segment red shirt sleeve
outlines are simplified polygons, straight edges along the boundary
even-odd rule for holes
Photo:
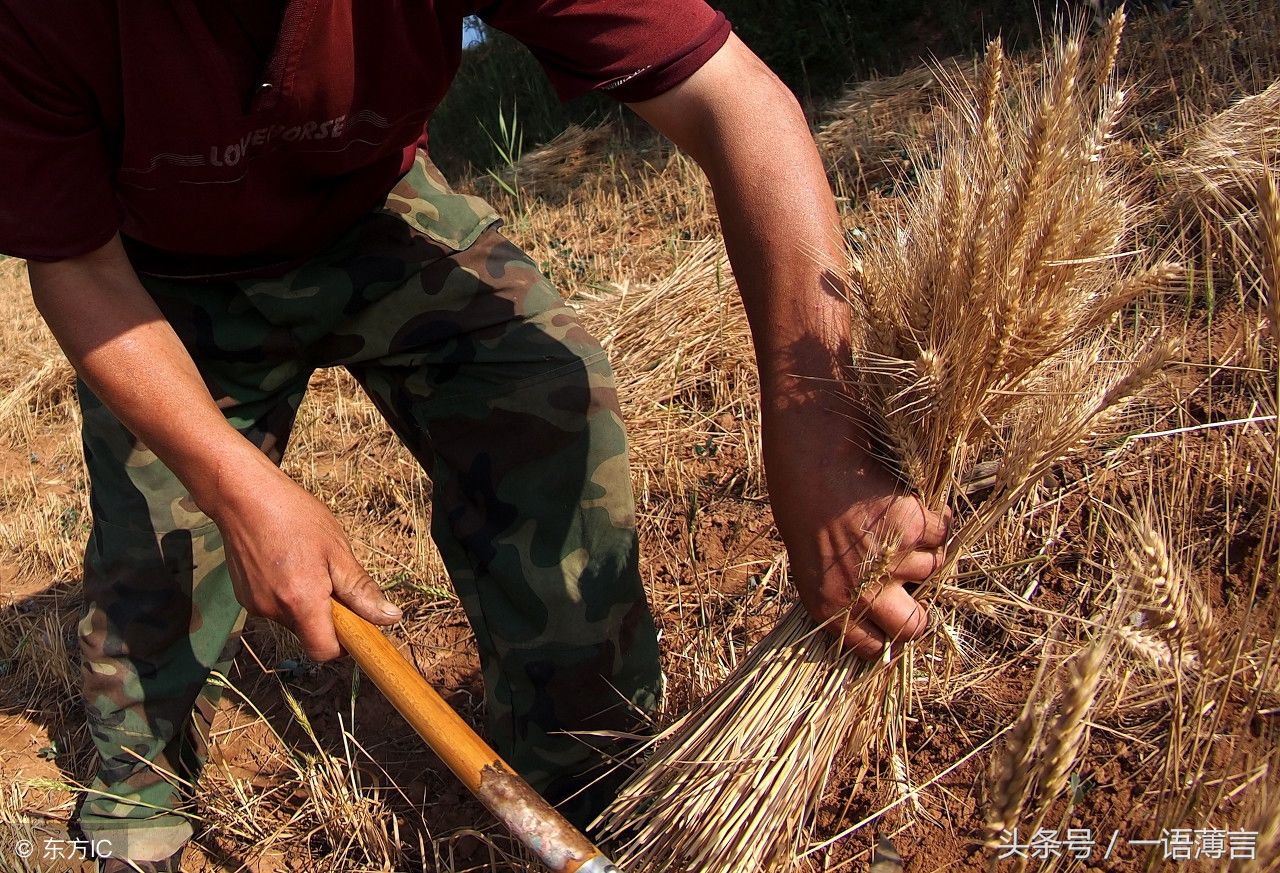
[[[725,16],[700,0],[494,0],[480,5],[476,13],[490,25],[508,33],[529,47],[542,64],[562,101],[600,89],[627,103],[656,97],[690,76],[717,52],[732,30]]]
[[[0,253],[37,261],[53,261],[85,254],[107,243],[120,227],[119,212],[112,190],[110,160],[92,100],[55,76],[44,58],[6,11],[0,11],[0,164],[6,180],[5,193],[0,200]]]

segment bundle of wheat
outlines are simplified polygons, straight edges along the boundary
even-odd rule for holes
[[[833,174],[841,185],[861,194],[912,178],[915,173],[937,166],[938,134],[947,117],[946,93],[960,85],[973,88],[981,71],[976,64],[950,60],[916,68],[895,76],[858,83],[833,102],[820,117],[815,138]],[[1006,82],[1028,83],[1040,75],[1039,65],[1033,61],[1005,59],[1003,75]]]
[[[1159,152],[1166,136],[1179,134],[1243,96],[1264,89],[1280,72],[1280,52],[1270,35],[1279,20],[1273,0],[1197,0],[1193,3],[1177,3],[1162,11],[1147,8],[1129,24],[1125,48],[1118,61],[1118,71],[1143,85],[1128,109],[1132,133]]]
[[[1202,251],[1205,260],[1221,275],[1232,281],[1239,275],[1249,285],[1255,242],[1259,231],[1259,192],[1264,181],[1280,179],[1280,81],[1276,81],[1263,91],[1243,99],[1187,133],[1184,152],[1165,166],[1171,209],[1178,220],[1170,223]]]
[[[1126,95],[1112,80],[1124,19],[1117,13],[1092,54],[1076,34],[1056,43],[1039,83],[1005,85],[1005,58],[997,41],[988,52],[976,89],[957,79],[947,82],[952,106],[940,124],[942,167],[923,176],[900,214],[870,223],[849,275],[859,340],[852,371],[873,444],[927,503],[955,508],[959,524],[946,565],[915,596],[959,608],[967,598],[940,596],[968,546],[993,527],[1043,475],[1158,371],[1169,355],[1163,346],[1122,347],[1109,337],[1108,324],[1122,306],[1171,282],[1180,272],[1175,264],[1146,258],[1135,242],[1141,210],[1130,202],[1129,182],[1111,169],[1106,153]],[[933,669],[931,662],[904,655],[869,664],[851,655],[796,607],[704,704],[659,738],[653,754],[602,818],[601,826],[623,843],[620,862],[632,870],[704,869],[722,871],[785,869],[810,850],[807,841],[838,753],[859,749],[868,767],[878,754],[892,782],[910,794],[901,738],[911,671]],[[961,485],[982,463],[996,469],[986,499],[969,498]],[[886,561],[883,554],[870,561],[864,584],[875,587]],[[1097,673],[1085,663],[1081,677]]]
[[[819,124],[816,139],[836,177],[852,179],[859,191],[867,191],[885,183],[901,171],[908,156],[918,153],[936,131],[943,76],[938,70],[920,67],[894,77],[870,80],[853,87],[829,106]],[[952,75],[961,75],[959,66],[947,71]]]

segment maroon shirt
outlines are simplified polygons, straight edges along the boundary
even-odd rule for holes
[[[728,21],[700,0],[283,0],[0,0],[0,169],[6,182],[0,202],[0,252],[34,260],[56,260],[88,253],[120,231],[139,272],[180,277],[275,272],[325,247],[383,199],[407,168],[461,60],[462,19],[473,12],[531,47],[563,100],[600,88],[627,102],[653,98],[694,73],[728,38]]]

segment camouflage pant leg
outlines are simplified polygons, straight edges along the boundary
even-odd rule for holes
[[[608,755],[606,740],[567,736],[564,731],[636,730],[639,714],[654,707],[660,681],[656,636],[640,580],[626,441],[606,355],[528,258],[494,229],[485,204],[450,192],[430,166],[421,161],[382,209],[362,224],[348,254],[318,262],[280,281],[257,283],[246,291],[271,322],[309,331],[309,352],[318,365],[347,365],[433,479],[432,532],[474,629],[484,669],[489,732],[499,752],[536,786],[558,800]],[[608,787],[576,803],[581,815],[599,805]],[[316,313],[341,313],[339,321],[324,317],[321,331]]]
[[[563,731],[635,728],[635,712],[653,707],[660,682],[655,634],[639,579],[625,442],[607,360],[529,260],[492,228],[495,217],[482,202],[449,192],[430,166],[420,160],[387,203],[328,251],[279,279],[208,284],[147,282],[233,423],[277,461],[312,366],[348,366],[434,478],[433,531],[475,630],[483,664],[492,737],[500,752],[541,789],[565,795],[605,753]],[[118,426],[101,428],[111,446],[90,469],[99,504],[121,505],[134,530],[129,539],[108,524],[97,525],[91,549],[111,557],[87,568],[86,664],[99,664],[86,679],[90,716],[115,805],[85,804],[86,830],[127,829],[131,835],[170,820],[182,797],[143,764],[124,770],[123,746],[162,761],[207,673],[240,621],[214,529],[202,518],[179,516],[185,494],[166,470]],[[145,619],[130,607],[131,588],[146,591],[161,587],[149,597],[178,602]],[[601,803],[605,790],[578,802],[579,818]],[[155,653],[144,648],[148,635],[169,641]],[[147,630],[168,618],[166,636]]]
[[[231,589],[217,527],[194,506],[179,480],[111,414],[83,383],[78,387],[83,419],[84,451],[90,478],[93,526],[85,557],[84,612],[79,628],[86,717],[99,757],[99,769],[77,811],[78,825],[90,839],[110,841],[113,856],[156,861],[172,854],[190,838],[190,788],[204,763],[205,743],[221,689],[207,682],[210,671],[229,673],[245,617]],[[275,378],[265,376],[260,352],[232,346],[220,360],[221,381],[209,385],[235,427],[278,462],[305,383],[306,371],[274,368]],[[199,320],[181,317],[182,304],[158,298],[190,347],[198,349]],[[219,297],[216,287],[208,286],[207,299]],[[259,387],[274,380],[272,391]]]
[[[534,785],[557,801],[601,774],[592,773],[620,747],[600,737],[570,737],[564,731],[633,731],[656,702],[660,680],[655,632],[639,576],[634,513],[625,436],[607,356],[528,258],[496,231],[488,231],[466,250],[429,266],[418,278],[335,331],[334,342],[353,345],[360,338],[388,336],[379,323],[392,316],[398,323],[388,345],[368,342],[345,362],[431,473],[433,482],[432,531],[475,632],[484,670],[489,734],[501,754]],[[565,807],[579,821],[598,810],[613,784],[607,783]]]

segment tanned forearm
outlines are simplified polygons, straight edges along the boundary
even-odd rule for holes
[[[254,477],[279,475],[269,461],[229,425],[208,391],[191,357],[136,276],[117,238],[89,255],[50,264],[31,263],[29,268],[33,299],[73,367],[117,418],[167,465],[184,484],[202,510],[216,519],[231,507]]]
[[[766,410],[782,405],[794,412],[801,397],[813,399],[807,410],[813,414],[837,414],[832,403],[817,402],[827,396],[850,361],[850,311],[839,290],[838,275],[844,265],[838,217],[822,165],[804,117],[792,93],[733,36],[729,44],[692,79],[657,100],[633,107],[698,161],[711,182],[727,248],[753,334]],[[682,88],[690,89],[689,101],[680,102]],[[714,87],[718,79],[733,87]]]
[[[836,209],[820,158],[800,108],[786,87],[733,35],[723,48],[689,79],[659,97],[632,107],[695,158],[711,182],[729,256],[751,327],[761,382],[763,454],[775,520],[791,560],[791,574],[804,605],[817,620],[827,622],[861,655],[876,656],[887,643],[921,635],[926,615],[901,585],[926,578],[941,561],[947,521],[902,492],[893,476],[871,455],[855,409],[841,387],[851,361],[852,314],[842,292],[843,244]],[[869,561],[883,554],[897,555],[886,577],[866,585],[863,576]]]

